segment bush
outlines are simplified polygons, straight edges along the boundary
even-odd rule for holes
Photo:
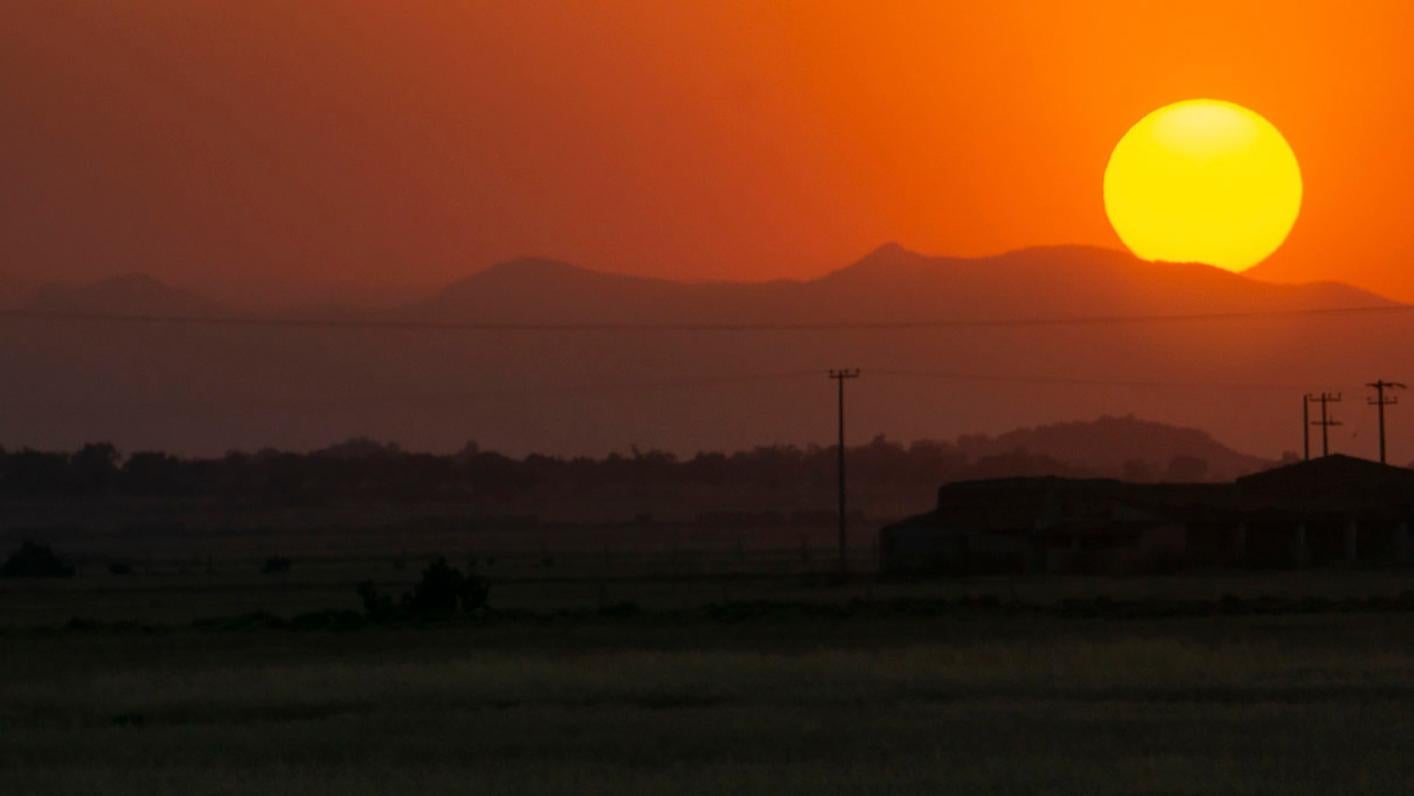
[[[474,574],[464,574],[448,564],[445,558],[439,557],[428,566],[411,592],[405,593],[396,605],[390,595],[380,593],[373,581],[365,581],[355,587],[363,604],[365,613],[371,619],[383,621],[401,618],[422,619],[447,619],[459,613],[472,614],[485,608],[489,594],[489,584]]]
[[[31,577],[72,577],[75,573],[75,568],[70,564],[61,560],[50,548],[26,540],[21,546],[0,568],[0,577],[16,578]]]

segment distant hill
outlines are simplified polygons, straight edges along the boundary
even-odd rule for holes
[[[9,274],[0,273],[0,309],[16,309],[23,306],[30,301],[37,287],[34,282]]]
[[[1143,262],[1121,252],[1087,247],[1043,247],[976,259],[928,257],[889,243],[854,264],[814,280],[755,283],[686,283],[589,271],[558,261],[530,258],[500,264],[451,285],[432,298],[409,307],[407,315],[440,319],[513,322],[772,323],[782,324],[908,322],[1106,315],[1185,314],[1288,310],[1389,304],[1383,297],[1338,284],[1272,285],[1204,265]]]
[[[1363,452],[1373,444],[1373,415],[1357,402],[1361,385],[1376,378],[1414,380],[1402,370],[1414,320],[1405,312],[1299,314],[1308,310],[1395,307],[1382,297],[1339,284],[1276,285],[1200,265],[1147,263],[1121,252],[1085,247],[1041,247],[982,258],[930,257],[888,244],[841,269],[808,281],[685,283],[591,271],[553,260],[530,258],[501,263],[393,309],[326,308],[317,317],[349,324],[364,320],[519,325],[531,330],[496,331],[318,328],[9,319],[0,325],[0,366],[19,385],[0,415],[0,445],[72,448],[88,440],[110,439],[126,450],[153,448],[202,453],[269,445],[306,451],[359,435],[396,441],[411,449],[456,450],[468,439],[507,452],[589,453],[655,447],[686,453],[782,442],[828,442],[834,432],[834,392],[823,374],[831,367],[861,367],[865,376],[849,386],[849,428],[857,440],[882,432],[894,439],[939,438],[1049,424],[1080,417],[1133,415],[1208,432],[1242,449],[1272,457],[1301,448],[1298,401],[1306,391],[1345,390],[1348,396],[1332,438],[1336,450]],[[218,303],[140,274],[87,285],[39,287],[22,305],[40,312],[192,318],[230,314]],[[1391,427],[1391,454],[1401,460],[1414,450],[1414,422],[1402,423],[1396,411]],[[1080,444],[1056,428],[1026,444],[1038,451],[1080,450]],[[534,328],[565,324],[599,325],[593,332]],[[655,331],[611,328],[617,324],[673,326]],[[1213,453],[1212,468],[1242,465]],[[1049,326],[1008,325],[1023,319],[1050,320]],[[1182,447],[1155,437],[1154,451]],[[947,327],[965,321],[999,322],[982,326]],[[884,323],[902,328],[836,328]],[[1229,312],[1232,318],[1183,319]]]
[[[984,435],[964,435],[957,440],[958,449],[973,458],[1022,451],[1047,457],[1074,467],[1091,469],[1113,477],[1139,477],[1145,480],[1183,480],[1189,473],[1173,466],[1175,461],[1184,457],[1201,463],[1203,473],[1200,480],[1226,481],[1276,466],[1277,462],[1237,452],[1215,440],[1209,433],[1198,429],[1178,427],[1128,416],[1114,417],[1106,416],[1094,421],[1070,421],[1014,430],[992,437]]]
[[[65,313],[136,315],[171,315],[185,317],[201,317],[219,314],[225,309],[218,303],[193,292],[174,287],[146,274],[125,274],[82,285],[47,283],[39,286],[23,305],[29,310]]]

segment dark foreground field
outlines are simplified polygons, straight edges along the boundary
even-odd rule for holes
[[[1135,620],[959,609],[935,615],[764,615],[727,622],[700,614],[566,617],[332,631],[119,627],[5,630],[0,640],[0,789],[4,793],[655,793],[902,792],[1055,793],[1409,793],[1414,786],[1414,614],[1398,611],[1222,615]]]

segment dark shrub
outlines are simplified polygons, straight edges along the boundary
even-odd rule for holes
[[[458,593],[458,598],[462,611],[466,613],[474,613],[483,609],[487,604],[489,596],[489,583],[474,574],[469,573],[463,578]]]
[[[358,583],[356,590],[361,600],[366,616],[373,620],[378,621],[395,618],[397,612],[391,595],[379,593],[375,583],[370,580]]]
[[[128,575],[132,573],[132,567],[130,564],[123,562],[111,562],[108,567],[109,574],[118,575]]]
[[[458,612],[472,613],[484,606],[488,593],[488,588],[482,580],[474,575],[465,575],[449,565],[444,558],[439,557],[425,569],[419,582],[412,593],[409,607],[414,616],[432,618],[446,618]]]
[[[21,546],[0,568],[0,577],[72,577],[75,573],[74,566],[58,558],[50,548],[26,540]]]
[[[438,558],[424,570],[420,581],[416,584],[412,593],[410,607],[413,614],[422,617],[439,618],[448,617],[456,613],[458,606],[458,598],[463,577],[459,571],[453,568],[442,558]]]
[[[368,617],[375,620],[387,620],[399,618],[430,619],[450,618],[460,612],[470,614],[479,611],[486,605],[490,586],[474,574],[464,574],[449,565],[445,558],[439,557],[426,568],[412,592],[404,594],[397,606],[390,595],[380,593],[373,581],[366,581],[357,585],[356,589]]]

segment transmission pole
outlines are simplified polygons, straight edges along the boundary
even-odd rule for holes
[[[1309,405],[1312,399],[1312,395],[1308,393],[1303,396],[1303,461],[1310,461],[1310,443],[1309,430],[1310,426],[1309,413]]]
[[[1380,380],[1366,385],[1376,390],[1376,397],[1372,399],[1366,399],[1368,403],[1377,407],[1378,415],[1379,450],[1379,460],[1381,464],[1386,464],[1385,408],[1388,405],[1398,404],[1398,397],[1392,394],[1387,398],[1385,394],[1385,389],[1406,389],[1406,384]]]
[[[1337,403],[1341,401],[1341,393],[1323,393],[1318,396],[1314,396],[1312,400],[1319,402],[1321,406],[1321,416],[1319,421],[1312,421],[1311,425],[1316,425],[1322,427],[1322,457],[1329,456],[1329,444],[1328,431],[1330,427],[1343,425],[1343,423],[1329,416],[1328,409],[1328,403]]]
[[[837,382],[838,394],[838,537],[839,571],[841,575],[847,574],[847,538],[846,533],[847,521],[845,430],[845,380],[858,378],[861,372],[857,369],[848,369],[830,370],[827,376]]]

